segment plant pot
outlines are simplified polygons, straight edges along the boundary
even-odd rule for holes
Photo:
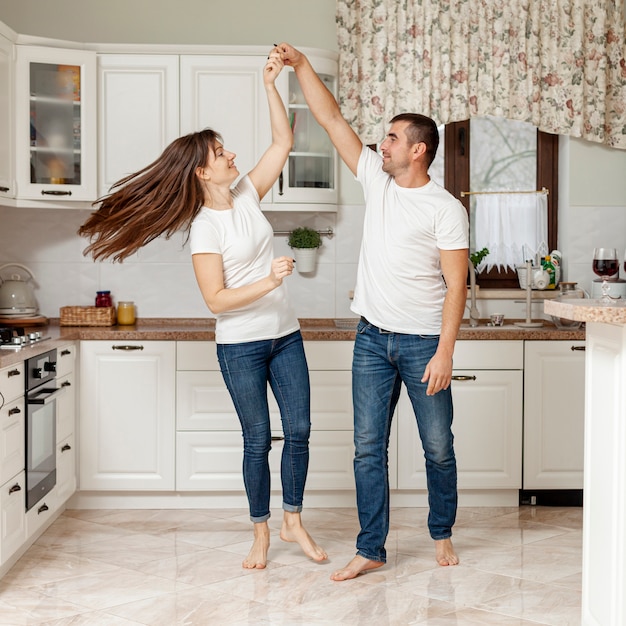
[[[294,255],[296,262],[296,268],[299,273],[309,273],[314,272],[316,266],[317,248],[294,248]]]

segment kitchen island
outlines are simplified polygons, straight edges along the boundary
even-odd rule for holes
[[[584,466],[583,563],[582,606],[582,624],[598,626],[624,626],[626,620],[626,487],[626,304],[602,306],[596,300],[568,300],[567,302],[545,301],[545,312],[568,319],[586,322]]]

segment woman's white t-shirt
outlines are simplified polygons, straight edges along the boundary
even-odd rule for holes
[[[469,223],[466,210],[456,198],[432,180],[420,188],[406,188],[398,186],[393,178],[383,171],[381,156],[365,146],[358,163],[357,179],[363,186],[366,205],[363,234],[352,310],[380,328],[400,333],[437,335],[441,333],[442,310],[446,289],[441,270],[439,250],[451,250],[468,248]]]
[[[248,285],[269,276],[274,255],[272,228],[260,209],[259,197],[248,176],[244,176],[233,190],[234,208],[229,210],[214,210],[204,206],[192,222],[189,239],[191,254],[216,253],[222,256],[225,288],[229,289]],[[216,343],[237,343],[279,338],[299,329],[298,319],[289,303],[286,285],[284,281],[280,286],[254,302],[244,307],[218,314],[216,318]]]

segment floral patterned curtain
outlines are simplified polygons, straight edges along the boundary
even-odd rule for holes
[[[481,115],[493,115],[531,123],[544,132],[570,135],[626,149],[626,42],[621,0],[337,0],[337,27],[340,56],[340,77],[339,100],[344,115],[365,143],[379,143],[387,130],[389,120],[397,113],[411,111],[431,116],[438,124],[458,121]]]

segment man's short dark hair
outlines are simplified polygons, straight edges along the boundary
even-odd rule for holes
[[[439,132],[436,123],[430,117],[415,113],[403,113],[395,116],[391,119],[391,124],[400,121],[405,121],[409,123],[405,131],[407,137],[410,143],[414,144],[422,142],[426,144],[426,153],[427,167],[429,167],[435,158],[439,143]]]

